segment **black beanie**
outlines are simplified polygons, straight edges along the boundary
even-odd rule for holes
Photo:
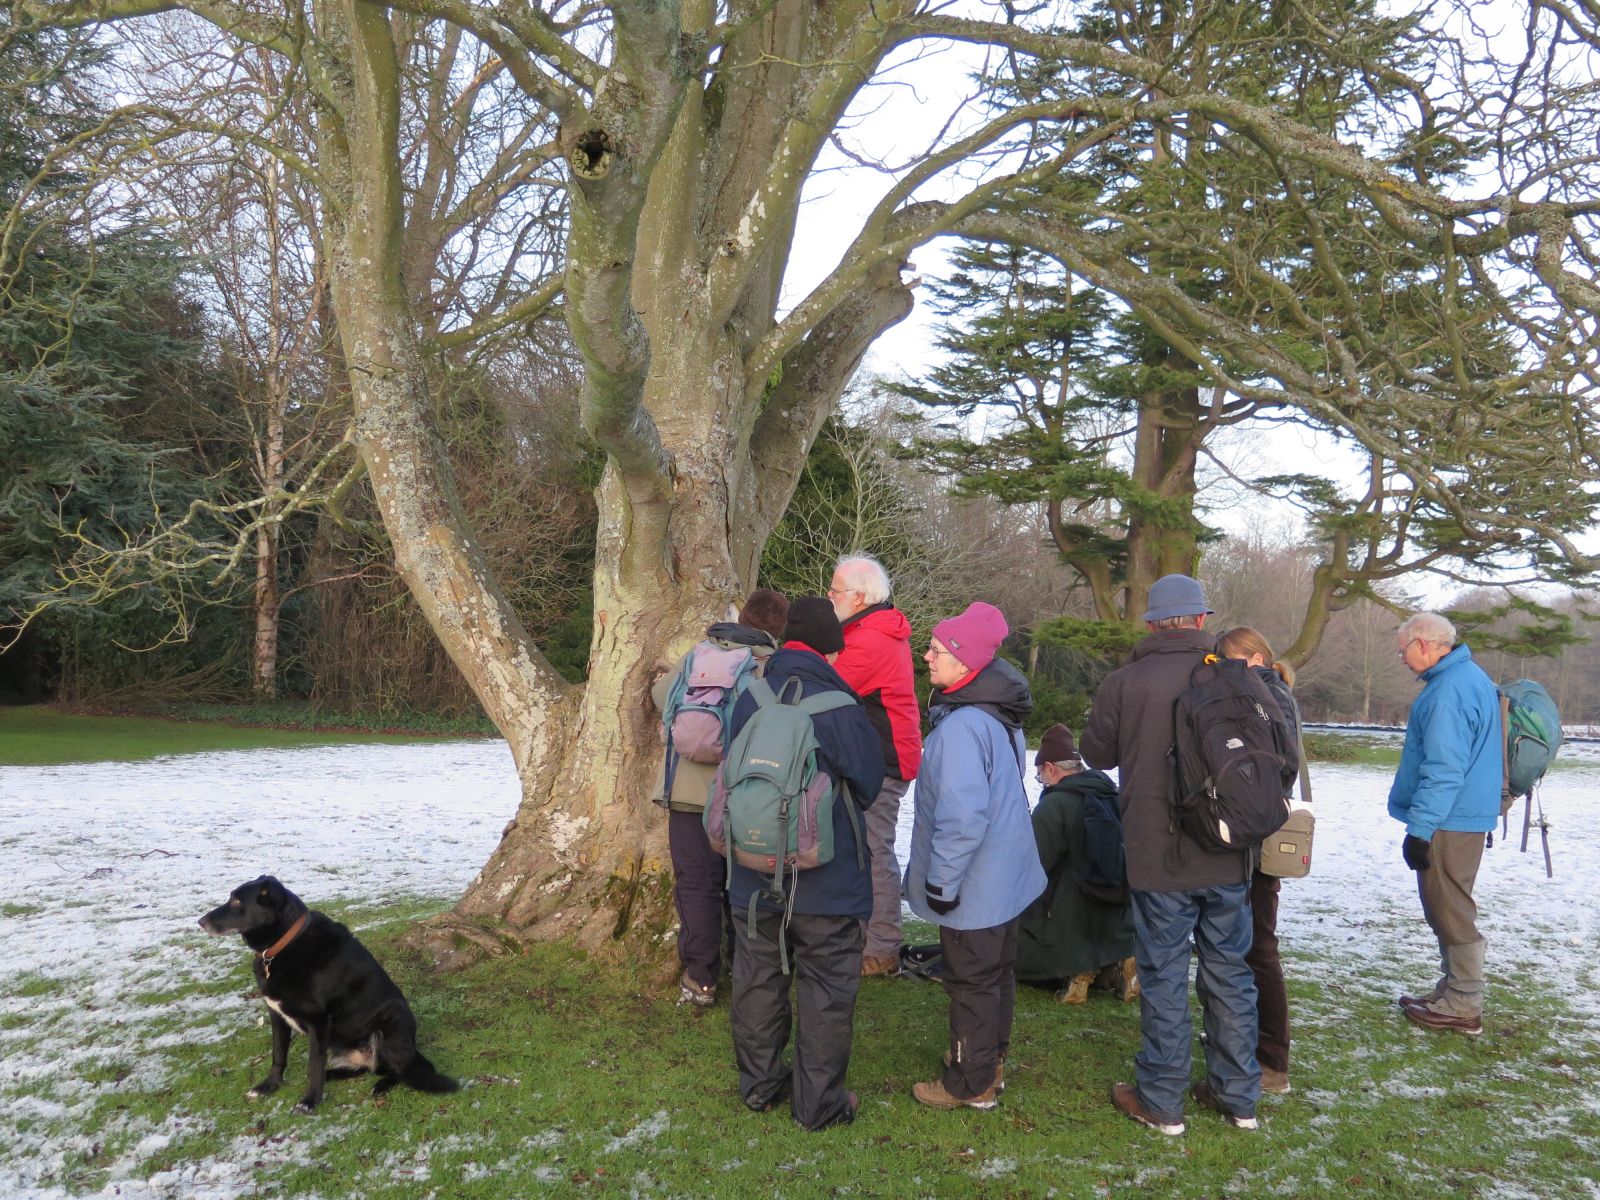
[[[814,596],[801,596],[791,602],[782,640],[800,642],[823,655],[839,652],[844,649],[844,640],[839,620],[828,600]]]

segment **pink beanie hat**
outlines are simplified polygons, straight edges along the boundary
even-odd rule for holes
[[[982,602],[974,602],[960,615],[944,619],[933,628],[932,635],[971,672],[979,671],[991,663],[1010,629],[998,607]]]

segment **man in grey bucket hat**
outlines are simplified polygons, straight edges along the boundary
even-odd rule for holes
[[[1141,1047],[1135,1059],[1135,1083],[1114,1085],[1112,1100],[1119,1112],[1166,1134],[1182,1134],[1191,1060],[1189,981],[1191,938],[1197,951],[1196,988],[1204,1008],[1206,1078],[1193,1086],[1194,1102],[1219,1111],[1234,1128],[1255,1129],[1261,1075],[1255,1055],[1258,1022],[1256,985],[1245,959],[1251,945],[1252,928],[1248,897],[1251,864],[1248,852],[1212,852],[1170,822],[1176,784],[1169,754],[1174,741],[1174,702],[1190,685],[1190,674],[1214,648],[1214,638],[1202,629],[1211,611],[1197,579],[1171,573],[1152,584],[1143,618],[1151,633],[1133,649],[1128,663],[1101,681],[1079,745],[1081,756],[1092,768],[1118,768],[1128,878],[1136,933],[1135,956],[1141,992]]]
[[[1211,616],[1213,612],[1207,605],[1202,586],[1197,580],[1183,574],[1170,574],[1160,578],[1151,587],[1147,599],[1148,608],[1140,619],[1149,624],[1177,617]]]

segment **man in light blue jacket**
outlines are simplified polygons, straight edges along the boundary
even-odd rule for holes
[[[1400,996],[1405,1016],[1422,1028],[1481,1034],[1485,943],[1476,926],[1476,905],[1472,894],[1487,835],[1499,819],[1502,784],[1503,735],[1497,687],[1473,660],[1466,644],[1457,645],[1454,625],[1438,613],[1423,612],[1406,621],[1397,633],[1397,654],[1424,684],[1409,713],[1402,756],[1388,800],[1389,814],[1406,825],[1402,851],[1407,865],[1416,872],[1423,914],[1439,943],[1442,975],[1429,994]]]
[[[926,657],[934,687],[929,706],[932,731],[925,744],[915,795],[915,813],[906,880],[906,898],[916,914],[940,926],[944,987],[950,1002],[950,1041],[941,1078],[913,1086],[915,1099],[931,1107],[992,1109],[997,1101],[1014,1013],[1018,917],[1047,885],[1033,836],[1024,784],[1026,750],[1021,724],[1033,707],[1027,682],[1014,666],[995,655],[1008,630],[1002,614],[991,605],[977,603],[935,627]]]

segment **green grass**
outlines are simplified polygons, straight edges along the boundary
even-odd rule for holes
[[[1399,764],[1401,753],[1401,744],[1398,740],[1367,737],[1355,734],[1311,731],[1302,733],[1302,742],[1312,763],[1335,763],[1393,767]],[[1549,767],[1553,771],[1588,768],[1592,763],[1576,759],[1569,753],[1559,753]]]
[[[149,718],[69,715],[41,706],[26,707],[0,707],[0,766],[146,759],[169,754],[323,745],[352,742],[401,744],[414,741],[416,736],[244,727],[215,721],[197,722]]]
[[[1302,739],[1309,761],[1388,766],[1398,765],[1401,748],[1398,741],[1377,739],[1341,733],[1303,732]]]
[[[331,712],[317,705],[302,701],[283,701],[230,704],[207,703],[165,704],[155,715],[190,721],[212,720],[244,725],[326,732],[410,733],[456,736],[494,736],[498,730],[482,715],[454,715],[409,711],[364,712],[358,713]]]
[[[850,1080],[863,1102],[855,1125],[807,1135],[783,1111],[752,1115],[739,1103],[725,1004],[708,1011],[674,1007],[631,971],[598,967],[570,948],[545,947],[450,977],[429,976],[398,942],[403,920],[420,911],[420,901],[390,914],[345,910],[405,989],[421,1023],[423,1047],[440,1067],[470,1081],[462,1094],[433,1098],[401,1089],[375,1101],[365,1080],[331,1082],[324,1106],[312,1117],[291,1112],[305,1076],[305,1042],[296,1038],[283,1091],[257,1103],[242,1094],[265,1073],[270,1040],[249,992],[246,956],[192,997],[142,1017],[139,1037],[168,1036],[159,1080],[137,1070],[141,1054],[113,1040],[89,1071],[102,1093],[78,1123],[96,1132],[64,1157],[47,1182],[74,1194],[99,1193],[118,1164],[135,1178],[233,1163],[241,1195],[384,1198],[431,1194],[469,1200],[540,1196],[808,1197],[1349,1196],[1592,1196],[1600,1173],[1600,1121],[1589,1090],[1600,1064],[1594,1037],[1566,1037],[1580,1022],[1561,998],[1526,978],[1492,979],[1497,1006],[1480,1040],[1412,1030],[1384,994],[1378,964],[1334,969],[1305,955],[1288,963],[1296,1025],[1294,1094],[1262,1101],[1266,1129],[1251,1136],[1192,1111],[1186,1136],[1173,1140],[1131,1124],[1108,1105],[1110,1083],[1130,1077],[1139,1010],[1097,994],[1086,1007],[1061,1007],[1046,991],[1020,989],[1006,1096],[995,1112],[929,1112],[910,1099],[911,1083],[931,1076],[945,1042],[946,1000],[936,984],[874,978],[861,986]],[[222,1023],[219,1041],[169,1036]],[[135,1149],[157,1130],[166,1142]]]

